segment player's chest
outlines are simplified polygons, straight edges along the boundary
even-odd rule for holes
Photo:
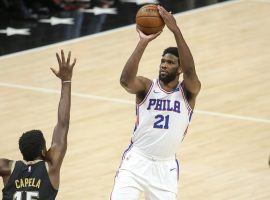
[[[181,107],[183,103],[183,101],[179,93],[173,93],[169,94],[162,92],[155,92],[155,90],[152,90],[154,91],[150,94],[145,103],[145,109],[149,111],[163,111],[175,113],[181,113]]]

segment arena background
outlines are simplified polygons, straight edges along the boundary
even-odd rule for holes
[[[134,23],[135,11],[141,6],[134,3],[119,3],[126,6],[124,10],[133,9],[130,23],[121,22],[113,28],[108,21],[123,17],[119,12],[118,17],[107,14],[95,16],[89,14],[89,20],[106,21],[95,31],[86,24],[77,29],[75,25],[59,24],[54,26],[37,22],[33,19],[19,20],[11,17],[9,21],[1,21],[0,35],[1,47],[0,68],[0,121],[1,125],[0,156],[16,160],[21,158],[18,148],[18,139],[22,132],[31,129],[41,129],[44,133],[49,147],[53,129],[56,122],[60,83],[49,70],[51,66],[57,67],[55,53],[61,49],[70,50],[79,59],[74,72],[71,119],[68,150],[62,169],[61,182],[58,198],[67,200],[82,199],[100,200],[109,199],[115,173],[119,165],[122,153],[129,143],[135,121],[135,111],[134,96],[126,93],[119,84],[119,77],[124,64],[136,45],[138,38]],[[190,2],[181,1],[181,5],[179,10],[174,10],[176,19],[193,54],[198,74],[202,84],[202,89],[198,99],[189,131],[177,154],[180,162],[179,200],[220,200],[224,199],[245,200],[268,200],[270,196],[270,179],[268,162],[270,150],[270,99],[269,84],[270,72],[269,66],[270,54],[270,0],[237,0],[217,3],[186,11],[182,8]],[[162,34],[148,46],[140,64],[139,74],[151,78],[156,78],[162,49],[176,44],[172,34],[166,27]],[[70,40],[74,35],[65,36],[68,31],[73,32],[81,32],[77,39]],[[36,26],[13,25],[12,23],[36,23]],[[9,35],[18,32],[7,28],[28,29],[19,31],[21,34]],[[65,11],[60,12],[74,14],[79,10]],[[176,6],[180,1],[169,1]],[[83,13],[86,22],[88,14]],[[20,35],[27,32],[32,35]],[[87,28],[91,32],[83,32]]]

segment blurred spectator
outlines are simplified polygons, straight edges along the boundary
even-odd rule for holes
[[[82,8],[86,8],[90,7],[90,0],[36,0],[0,0],[0,8],[3,12],[7,12],[8,16],[13,18],[20,19],[36,19],[45,17],[45,18],[53,12],[61,10],[74,10]]]

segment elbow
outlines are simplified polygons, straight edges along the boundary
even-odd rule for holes
[[[197,95],[200,91],[201,89],[201,82],[197,79],[196,83],[195,81],[195,86],[193,92],[192,93]]]
[[[122,76],[120,78],[120,85],[123,87],[127,87],[128,85],[128,81],[126,77]]]
[[[200,93],[201,87],[202,86],[200,81],[198,80],[197,87],[197,91],[196,91],[198,95],[199,91]]]

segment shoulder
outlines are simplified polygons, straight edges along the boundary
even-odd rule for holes
[[[7,159],[4,158],[0,159],[0,175],[3,176],[10,175],[11,170],[12,166],[12,165],[14,161]]]
[[[3,158],[1,159],[0,160],[0,168],[4,168],[9,166],[9,164],[10,166],[13,161],[8,159]]]
[[[144,86],[144,90],[138,95],[143,95],[147,94],[152,85],[153,81],[147,78],[142,76],[138,76],[137,78]]]
[[[145,92],[147,93],[153,84],[155,83],[156,79],[151,80],[151,79],[145,77],[139,76],[137,77],[144,83],[145,87]]]
[[[154,82],[151,80],[147,78],[140,76],[136,77],[142,82],[144,86],[144,90],[143,90],[140,92],[136,94],[136,103],[139,104],[142,102],[150,91],[152,86]]]
[[[139,76],[137,77],[139,81],[143,83],[146,87],[147,88],[149,89],[152,83],[152,82],[153,81],[148,78],[141,76]]]

